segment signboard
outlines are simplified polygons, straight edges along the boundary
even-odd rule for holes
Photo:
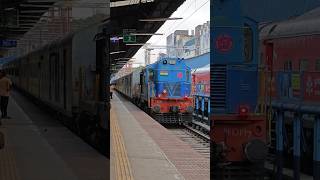
[[[130,34],[136,32],[136,29],[123,29],[123,42],[126,43],[135,43],[136,41],[136,37],[137,36],[133,35]]]
[[[136,36],[132,35],[124,35],[123,38],[123,42],[126,43],[135,43],[136,41]]]
[[[300,74],[299,73],[296,73],[292,74],[291,78],[292,88],[295,89],[300,89]]]
[[[17,41],[13,40],[0,40],[0,47],[9,47],[7,48],[12,47],[16,47],[17,45]]]
[[[168,76],[168,72],[166,71],[160,71],[160,76]]]

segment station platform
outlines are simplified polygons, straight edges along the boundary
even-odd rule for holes
[[[110,167],[111,165],[111,179],[120,180],[124,179],[129,180],[133,179],[138,180],[178,180],[182,179],[189,180],[209,180],[210,172],[209,158],[206,158],[197,152],[188,144],[180,139],[158,123],[145,113],[129,101],[122,97],[118,93],[114,93],[113,99],[111,101],[111,158]]]
[[[54,119],[42,111],[27,99],[14,91],[9,101],[8,114],[12,119],[2,119],[2,126],[0,126],[0,131],[4,134],[5,140],[5,148],[0,150],[0,179],[3,180],[89,180],[109,180],[109,160],[94,149]]]

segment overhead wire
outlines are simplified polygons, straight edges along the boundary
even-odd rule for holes
[[[187,7],[182,10],[180,11],[183,13],[190,9],[193,3],[193,1],[192,0],[188,1],[191,2],[187,5],[189,6],[185,6]],[[170,29],[164,30],[166,32],[163,34],[166,34],[170,32],[171,31],[171,27]],[[171,24],[175,24],[178,20],[174,20]],[[156,41],[157,42],[153,44],[157,44],[161,39],[158,39],[160,40]],[[180,15],[181,14],[177,15],[180,16]]]
[[[172,28],[165,29],[163,34],[167,34],[173,30],[174,29],[178,27],[187,20],[189,19],[205,5],[210,1],[208,0],[196,9],[188,16],[181,21],[183,22],[181,22],[175,26],[171,27]],[[180,11],[183,13],[188,11],[186,10],[189,10],[192,6],[194,2],[195,4],[195,9],[196,7],[196,2],[195,2],[191,0],[189,1],[191,2],[184,7],[187,7]],[[156,45],[163,39],[159,38],[156,42],[150,44]],[[138,52],[142,50],[143,47],[142,46],[139,50],[134,56],[138,55]],[[172,24],[175,24],[177,21],[178,20],[174,20]]]
[[[178,27],[187,20],[191,18],[192,16],[193,15],[197,12],[205,5],[210,1],[208,0],[196,9],[195,10],[195,11],[190,14],[190,15],[185,18],[178,24],[172,27],[166,31],[165,32],[164,34],[166,34],[170,32]],[[159,38],[158,41],[157,41],[153,44],[156,44],[160,41],[162,40]],[[188,6],[191,7],[191,6],[192,5]]]

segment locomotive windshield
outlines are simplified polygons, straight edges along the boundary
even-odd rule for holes
[[[157,70],[155,83],[156,87],[156,91],[158,95],[161,94],[166,93],[168,97],[176,97],[189,96],[190,94],[191,84],[190,79],[190,70],[182,69],[172,69],[168,70],[168,69],[164,70],[158,69],[160,70]],[[170,65],[170,60],[169,63]]]

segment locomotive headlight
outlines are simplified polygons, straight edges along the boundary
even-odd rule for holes
[[[192,106],[188,106],[186,109],[187,112],[189,113],[193,113],[193,107]]]
[[[152,107],[153,112],[158,113],[160,112],[160,106],[157,105]]]
[[[242,116],[247,116],[249,112],[249,110],[248,106],[244,105],[240,105],[238,111],[239,115]]]
[[[163,92],[165,95],[167,93],[166,89],[164,89]]]

